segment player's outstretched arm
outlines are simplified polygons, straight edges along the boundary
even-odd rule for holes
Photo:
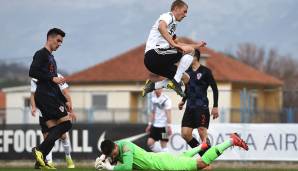
[[[181,46],[190,46],[195,49],[198,49],[202,47],[204,47],[208,44],[204,41],[201,41],[197,43],[189,43],[189,44],[181,42],[181,41],[178,37],[176,40],[175,38],[175,43]]]

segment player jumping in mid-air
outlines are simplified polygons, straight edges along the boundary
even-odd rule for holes
[[[127,141],[112,142],[111,140],[106,140],[101,143],[101,150],[105,157],[109,157],[122,163],[115,166],[112,166],[108,160],[101,156],[96,159],[95,166],[98,170],[104,169],[109,170],[134,170],[132,169],[141,170],[198,170],[202,169],[206,167],[222,154],[228,148],[233,146],[237,146],[242,148],[248,151],[248,147],[244,140],[242,140],[236,133],[230,134],[230,138],[222,143],[212,147],[206,151],[204,155],[200,158],[196,159],[192,157],[202,150],[208,148],[208,144],[203,143],[197,147],[187,151],[180,155],[173,155],[169,153],[164,152],[158,153],[148,152],[136,145],[131,142]]]
[[[67,168],[75,168],[75,166],[71,157],[70,150],[71,152],[70,141],[68,133],[64,133],[60,139],[61,144],[62,143],[64,149],[66,162],[67,164]],[[31,81],[31,97],[30,95],[31,110],[32,116],[34,116],[35,117],[38,110],[37,106],[36,108],[35,98],[34,98],[37,86],[37,84],[36,86],[38,80],[32,78]],[[69,93],[69,87],[67,83],[62,83],[64,84],[59,84],[59,87],[65,97],[70,105],[71,106],[72,106],[71,103],[72,102],[71,97]],[[43,135],[44,139],[46,138],[49,131],[49,130],[43,117],[42,118],[42,114],[40,114],[39,119],[39,124],[41,127],[41,131]],[[52,149],[46,157],[46,165],[52,168],[55,168],[52,158]],[[38,169],[40,168],[39,164],[37,161],[35,164],[35,168]],[[58,77],[63,77],[62,75],[58,73]]]
[[[167,79],[153,83],[151,80],[147,80],[145,85],[143,89],[142,96],[144,96],[155,89],[164,88],[170,88],[174,90],[178,94],[183,97],[185,97],[185,93],[181,90],[181,80],[185,83],[188,81],[189,77],[185,72],[189,67],[193,61],[194,49],[196,49],[206,45],[206,43],[202,41],[198,43],[192,44],[187,44],[179,42],[176,38],[176,34],[175,34],[177,23],[181,21],[185,18],[187,14],[188,6],[184,1],[180,0],[175,0],[171,6],[171,12],[168,12],[161,15],[160,16],[155,23],[152,28],[146,43],[144,63],[148,70],[153,73],[167,78]],[[175,65],[179,62],[178,68],[177,65]]]

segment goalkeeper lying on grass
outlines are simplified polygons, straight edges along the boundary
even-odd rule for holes
[[[206,167],[217,158],[228,148],[233,146],[237,146],[242,148],[248,151],[248,147],[245,141],[240,138],[238,134],[235,133],[231,134],[229,139],[222,143],[212,147],[208,150],[205,153],[201,158],[196,159],[192,157],[200,151],[208,148],[208,144],[203,143],[197,147],[189,150],[180,155],[173,155],[165,152],[159,153],[148,152],[139,147],[133,143],[128,141],[119,141],[114,143],[110,140],[106,140],[101,143],[101,148],[103,155],[97,158],[95,162],[95,168],[99,170],[131,170],[135,169],[140,170],[198,170],[202,169]],[[118,161],[122,163],[115,166],[111,165],[110,161],[108,160],[109,156],[113,161]]]

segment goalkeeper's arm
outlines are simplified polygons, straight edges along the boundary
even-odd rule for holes
[[[123,156],[123,164],[118,165],[113,168],[113,170],[132,170],[133,168],[133,155],[132,150],[128,149],[125,149],[125,146],[124,148],[126,151],[122,154]]]

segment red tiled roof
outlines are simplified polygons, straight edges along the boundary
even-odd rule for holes
[[[145,68],[143,60],[144,60],[144,51],[145,45],[143,44],[117,56],[111,59],[98,64],[94,66],[73,74],[67,77],[68,81],[72,83],[77,83],[81,84],[86,83],[109,82],[126,82],[143,81],[148,78],[149,71]],[[257,70],[239,61],[226,56],[221,53],[216,52],[208,48],[202,48],[201,51],[202,54],[208,54],[207,65],[212,71],[216,80],[219,81],[238,82],[258,84],[265,85],[282,85],[283,82],[274,77]],[[193,41],[187,38],[181,38],[184,42],[188,43]]]
[[[6,106],[5,107],[6,103],[6,99],[5,94],[1,89],[0,92],[0,109],[4,109]]]
[[[74,83],[78,82],[79,83],[105,82],[122,82],[141,81],[145,81],[148,76],[148,72],[143,63],[144,57],[144,51],[145,45],[143,44],[111,59],[103,62],[91,67],[81,71],[73,74],[67,77],[67,81]]]

